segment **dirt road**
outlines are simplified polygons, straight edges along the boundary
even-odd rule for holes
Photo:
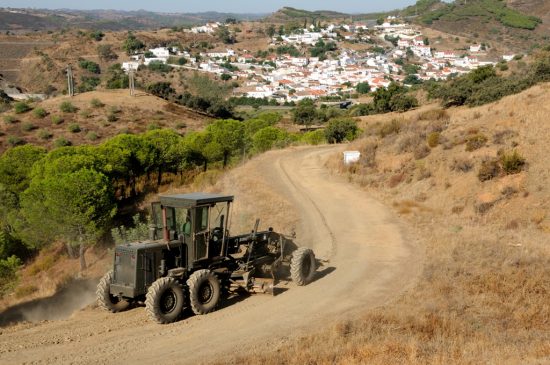
[[[325,159],[342,147],[301,148],[267,153],[234,171],[233,175],[254,170],[264,177],[258,184],[255,194],[259,197],[269,189],[271,193],[282,194],[295,208],[300,219],[297,229],[297,242],[313,248],[318,256],[328,259],[317,280],[305,287],[297,287],[290,283],[281,283],[282,293],[274,297],[260,295],[235,299],[240,303],[227,303],[219,310],[205,316],[193,316],[173,324],[161,326],[147,320],[144,309],[139,308],[115,315],[103,312],[96,308],[87,308],[74,314],[70,319],[33,324],[23,324],[3,329],[0,338],[0,363],[73,364],[118,363],[122,360],[132,363],[193,364],[218,360],[236,353],[260,351],[268,346],[275,345],[332,323],[340,319],[353,317],[367,308],[384,305],[411,286],[421,267],[421,253],[402,226],[385,207],[342,179],[330,176],[323,166]],[[251,193],[246,191],[236,191],[236,201],[242,195]]]

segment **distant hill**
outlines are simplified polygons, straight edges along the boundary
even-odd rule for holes
[[[0,31],[19,31],[52,30],[64,28],[75,28],[109,30],[141,30],[165,27],[181,26],[201,24],[210,21],[224,21],[228,18],[233,18],[239,20],[255,20],[265,16],[261,14],[238,14],[213,12],[195,13],[158,13],[141,10],[137,11],[99,10],[86,11],[61,9],[60,10],[0,8]]]
[[[283,7],[283,8],[272,14],[264,20],[267,22],[282,23],[293,21],[314,20],[324,20],[342,18],[349,18],[350,15],[334,11],[326,11],[322,10],[316,11],[310,11],[298,9],[290,7]]]
[[[511,0],[507,2],[500,0],[459,0],[449,3],[438,0],[420,0],[414,5],[406,8],[399,14],[409,17],[418,24],[448,33],[467,37],[480,42],[490,42],[503,48],[518,51],[526,51],[537,45],[545,44],[545,37],[549,36],[547,27],[550,20],[547,8],[546,13],[540,11],[545,7],[550,7],[547,0]]]

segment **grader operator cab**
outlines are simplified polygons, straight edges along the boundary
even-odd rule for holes
[[[133,303],[145,303],[146,310],[151,319],[159,323],[171,323],[179,318],[184,308],[189,307],[196,314],[206,314],[216,309],[222,298],[239,289],[251,292],[272,293],[279,272],[285,266],[291,277],[299,285],[305,285],[313,279],[318,265],[312,250],[308,248],[294,248],[292,243],[284,235],[276,233],[270,228],[266,231],[258,232],[259,219],[251,233],[235,236],[229,236],[230,213],[233,196],[199,193],[160,196],[160,201],[152,204],[152,215],[154,224],[150,228],[150,239],[144,242],[128,243],[115,247],[114,268],[101,279],[96,292],[99,305],[106,310],[113,312],[125,310]]]

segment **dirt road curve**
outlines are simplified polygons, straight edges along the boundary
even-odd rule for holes
[[[105,313],[96,308],[88,308],[78,312],[69,319],[35,324],[23,324],[3,329],[0,338],[0,364],[34,363],[38,364],[108,364],[122,361],[165,364],[193,364],[215,360],[237,353],[260,351],[268,346],[292,340],[295,336],[308,333],[341,318],[349,318],[368,308],[384,305],[412,285],[421,267],[421,255],[400,224],[385,207],[345,181],[329,175],[323,167],[326,158],[338,151],[338,147],[317,147],[271,152],[251,161],[247,169],[253,168],[264,175],[267,188],[284,195],[297,209],[301,219],[297,232],[299,243],[313,248],[319,256],[329,260],[316,281],[305,287],[297,287],[290,283],[282,283],[282,290],[289,288],[277,296],[258,295],[244,298],[238,303],[230,303],[216,312],[203,316],[194,316],[170,325],[161,326],[148,321],[142,307],[114,315]],[[237,192],[237,198],[247,192]]]

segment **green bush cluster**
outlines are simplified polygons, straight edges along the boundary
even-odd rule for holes
[[[65,101],[60,104],[60,111],[64,113],[75,113],[78,109],[69,101]]]
[[[172,69],[172,67],[171,66],[160,61],[153,61],[148,64],[148,68],[150,71],[162,73],[167,73],[171,71]]]
[[[78,92],[82,93],[91,91],[95,90],[98,85],[100,85],[101,81],[100,78],[92,76],[93,77],[85,76],[81,76],[80,81],[80,82],[77,86]]]
[[[325,137],[328,143],[332,144],[335,143],[341,143],[345,141],[352,141],[357,137],[359,133],[359,129],[356,122],[352,119],[348,118],[337,118],[329,121],[325,129]]]
[[[505,2],[498,0],[478,0],[465,2],[445,4],[431,10],[422,6],[426,11],[421,12],[421,21],[426,24],[431,24],[438,19],[452,21],[468,20],[472,21],[472,17],[478,17],[487,21],[491,19],[495,20],[508,27],[532,30],[536,28],[541,23],[541,19],[524,14],[517,10],[508,7]],[[426,2],[433,1],[428,0]]]
[[[14,111],[16,114],[20,114],[25,113],[31,110],[32,110],[32,108],[28,103],[21,101],[20,102],[16,102],[14,105]]]
[[[469,136],[468,137],[466,143],[466,151],[470,152],[478,149],[484,147],[488,140],[488,138],[484,135],[480,133],[479,133]]]
[[[83,59],[79,59],[79,64],[80,68],[86,70],[91,73],[96,74],[100,74],[101,70],[99,64],[95,63],[95,62]]]
[[[518,93],[540,82],[546,82],[550,80],[550,52],[543,52],[536,56],[536,60],[525,71],[520,74],[514,73],[508,76],[501,76],[497,75],[493,67],[489,66],[481,67],[469,73],[446,82],[427,83],[425,87],[430,98],[435,99],[441,99],[443,104],[447,107],[465,105],[476,106],[485,104],[499,100],[505,96]]]
[[[505,152],[500,155],[500,163],[505,174],[509,175],[518,173],[522,171],[527,161],[515,150],[511,152]]]
[[[45,109],[44,109],[40,107],[33,110],[33,112],[34,116],[41,119],[45,118],[48,114]]]
[[[526,165],[526,161],[524,157],[515,150],[511,151],[500,152],[498,158],[488,158],[483,161],[478,172],[478,179],[483,182],[484,181],[490,180],[502,174],[508,175],[520,173]]]
[[[122,70],[121,64],[117,63],[109,67],[108,72],[108,78],[106,84],[107,89],[124,89],[129,87],[129,78],[127,74]]]

